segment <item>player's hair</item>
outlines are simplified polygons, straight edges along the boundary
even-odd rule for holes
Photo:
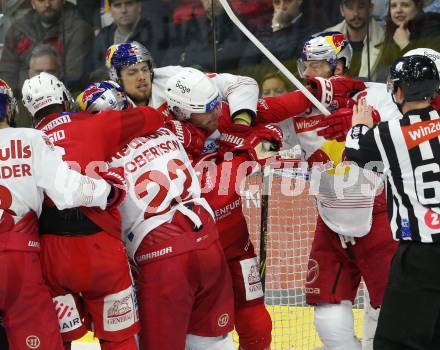
[[[60,113],[65,111],[64,105],[60,104],[53,104],[45,107],[41,109],[36,112],[33,118],[35,123],[37,123],[44,118],[49,115],[53,113]]]

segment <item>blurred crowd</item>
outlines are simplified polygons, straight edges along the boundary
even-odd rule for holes
[[[262,93],[292,90],[291,86],[279,76],[275,67],[231,21],[217,0],[12,0],[2,2],[3,47],[0,62],[0,76],[8,82],[18,97],[25,78],[46,71],[56,75],[73,91],[79,91],[89,83],[106,79],[105,52],[110,45],[128,41],[137,41],[149,48],[157,67],[172,65],[192,66],[206,71],[227,72],[250,76],[263,84],[271,84],[270,88],[262,87]],[[229,0],[230,6],[245,25],[291,72],[296,73],[296,63],[305,39],[312,34],[325,31],[340,31],[348,37],[354,52],[349,74],[363,80],[385,82],[389,66],[407,51],[419,47],[425,47],[440,51],[440,0]],[[18,122],[26,126],[31,119]]]

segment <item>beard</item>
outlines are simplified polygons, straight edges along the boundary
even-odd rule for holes
[[[346,22],[349,28],[353,30],[358,30],[366,28],[367,24],[367,21],[363,19],[356,18],[349,21],[346,20]],[[356,20],[358,21],[355,21]]]
[[[40,12],[39,17],[42,23],[48,25],[52,25],[56,23],[60,20],[61,16],[62,9],[58,9],[46,14],[45,13],[41,13]]]

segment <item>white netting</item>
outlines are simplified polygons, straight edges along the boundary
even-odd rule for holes
[[[313,308],[306,305],[303,291],[307,270],[307,263],[315,229],[317,212],[314,197],[308,194],[308,186],[305,174],[290,170],[287,174],[275,171],[270,182],[271,188],[269,200],[266,272],[266,295],[265,299],[267,307],[272,316],[273,326],[273,340],[271,350],[278,350],[293,349],[310,350],[322,346],[313,326]],[[242,195],[243,199],[243,210],[247,219],[252,241],[258,254],[260,241],[261,199],[262,179],[261,175],[249,176],[246,188]],[[359,336],[361,328],[364,289],[362,285],[358,294],[355,307],[355,327]],[[296,188],[302,194],[294,195],[285,195],[290,187],[291,192]]]

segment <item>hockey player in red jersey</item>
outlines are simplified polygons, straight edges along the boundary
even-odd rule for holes
[[[242,210],[241,195],[237,190],[252,167],[249,162],[247,167],[241,165],[250,160],[258,160],[253,148],[267,138],[281,142],[282,135],[279,128],[272,126],[263,126],[256,129],[241,125],[233,125],[228,105],[221,102],[217,88],[208,76],[197,70],[190,68],[186,69],[170,78],[166,85],[166,95],[169,110],[177,121],[168,123],[179,138],[186,140],[185,133],[186,129],[190,130],[192,147],[187,149],[194,156],[196,170],[200,168],[203,196],[214,210],[221,241],[232,276],[235,300],[235,327],[239,337],[240,350],[261,350],[270,349],[272,324],[270,316],[265,308],[263,291],[260,279],[257,259]],[[228,130],[239,131],[240,136],[227,134]],[[215,165],[212,171],[203,168],[208,164]],[[225,152],[229,152],[230,157],[224,157]],[[194,145],[203,145],[198,150]],[[219,153],[215,151],[220,144]],[[197,139],[201,139],[206,142],[198,142]],[[179,86],[184,86],[184,92]]]
[[[111,165],[124,166],[130,185],[129,196],[121,208],[124,238],[130,257],[136,262],[138,275],[136,285],[139,301],[141,329],[140,336],[140,349],[181,349],[186,348],[196,350],[234,350],[233,341],[227,335],[233,328],[233,297],[230,277],[220,244],[211,209],[205,200],[200,197],[200,185],[182,145],[170,130],[163,128],[153,134],[136,138],[114,155]],[[124,109],[124,104],[113,103],[121,93],[119,87],[106,82],[92,84],[83,93],[94,95],[87,104],[80,103],[81,108],[94,112],[107,109]]]
[[[100,339],[101,349],[133,350],[137,348],[134,336],[139,330],[137,304],[124,246],[121,240],[120,219],[118,210],[90,210],[84,207],[68,211],[60,211],[50,205],[45,205],[40,220],[43,273],[50,288],[58,315],[63,338],[66,343],[66,348],[70,348],[70,342],[81,337],[92,327],[96,337]],[[110,160],[112,155],[135,136],[148,134],[158,129],[163,124],[163,116],[149,107],[141,107],[124,111],[110,111],[105,114],[91,118],[89,113],[69,113],[68,91],[58,79],[48,73],[42,73],[25,81],[22,91],[24,104],[33,116],[36,128],[44,131],[55,144],[63,147],[65,152],[64,159],[70,162],[71,167],[84,173],[91,174],[105,170],[104,162]]]
[[[78,206],[100,206],[103,210],[108,203],[109,194],[115,195],[120,189],[110,191],[110,187],[105,181],[89,178],[69,169],[67,163],[63,162],[61,149],[54,146],[43,132],[31,129],[10,128],[8,124],[13,125],[16,106],[12,91],[4,81],[0,79],[0,152],[1,156],[0,175],[0,195],[1,199],[0,212],[0,263],[2,267],[0,273],[0,308],[10,347],[15,350],[42,349],[60,350],[64,349],[55,312],[49,291],[43,280],[39,256],[40,247],[37,219],[41,212],[43,199],[45,193],[60,210]]]

